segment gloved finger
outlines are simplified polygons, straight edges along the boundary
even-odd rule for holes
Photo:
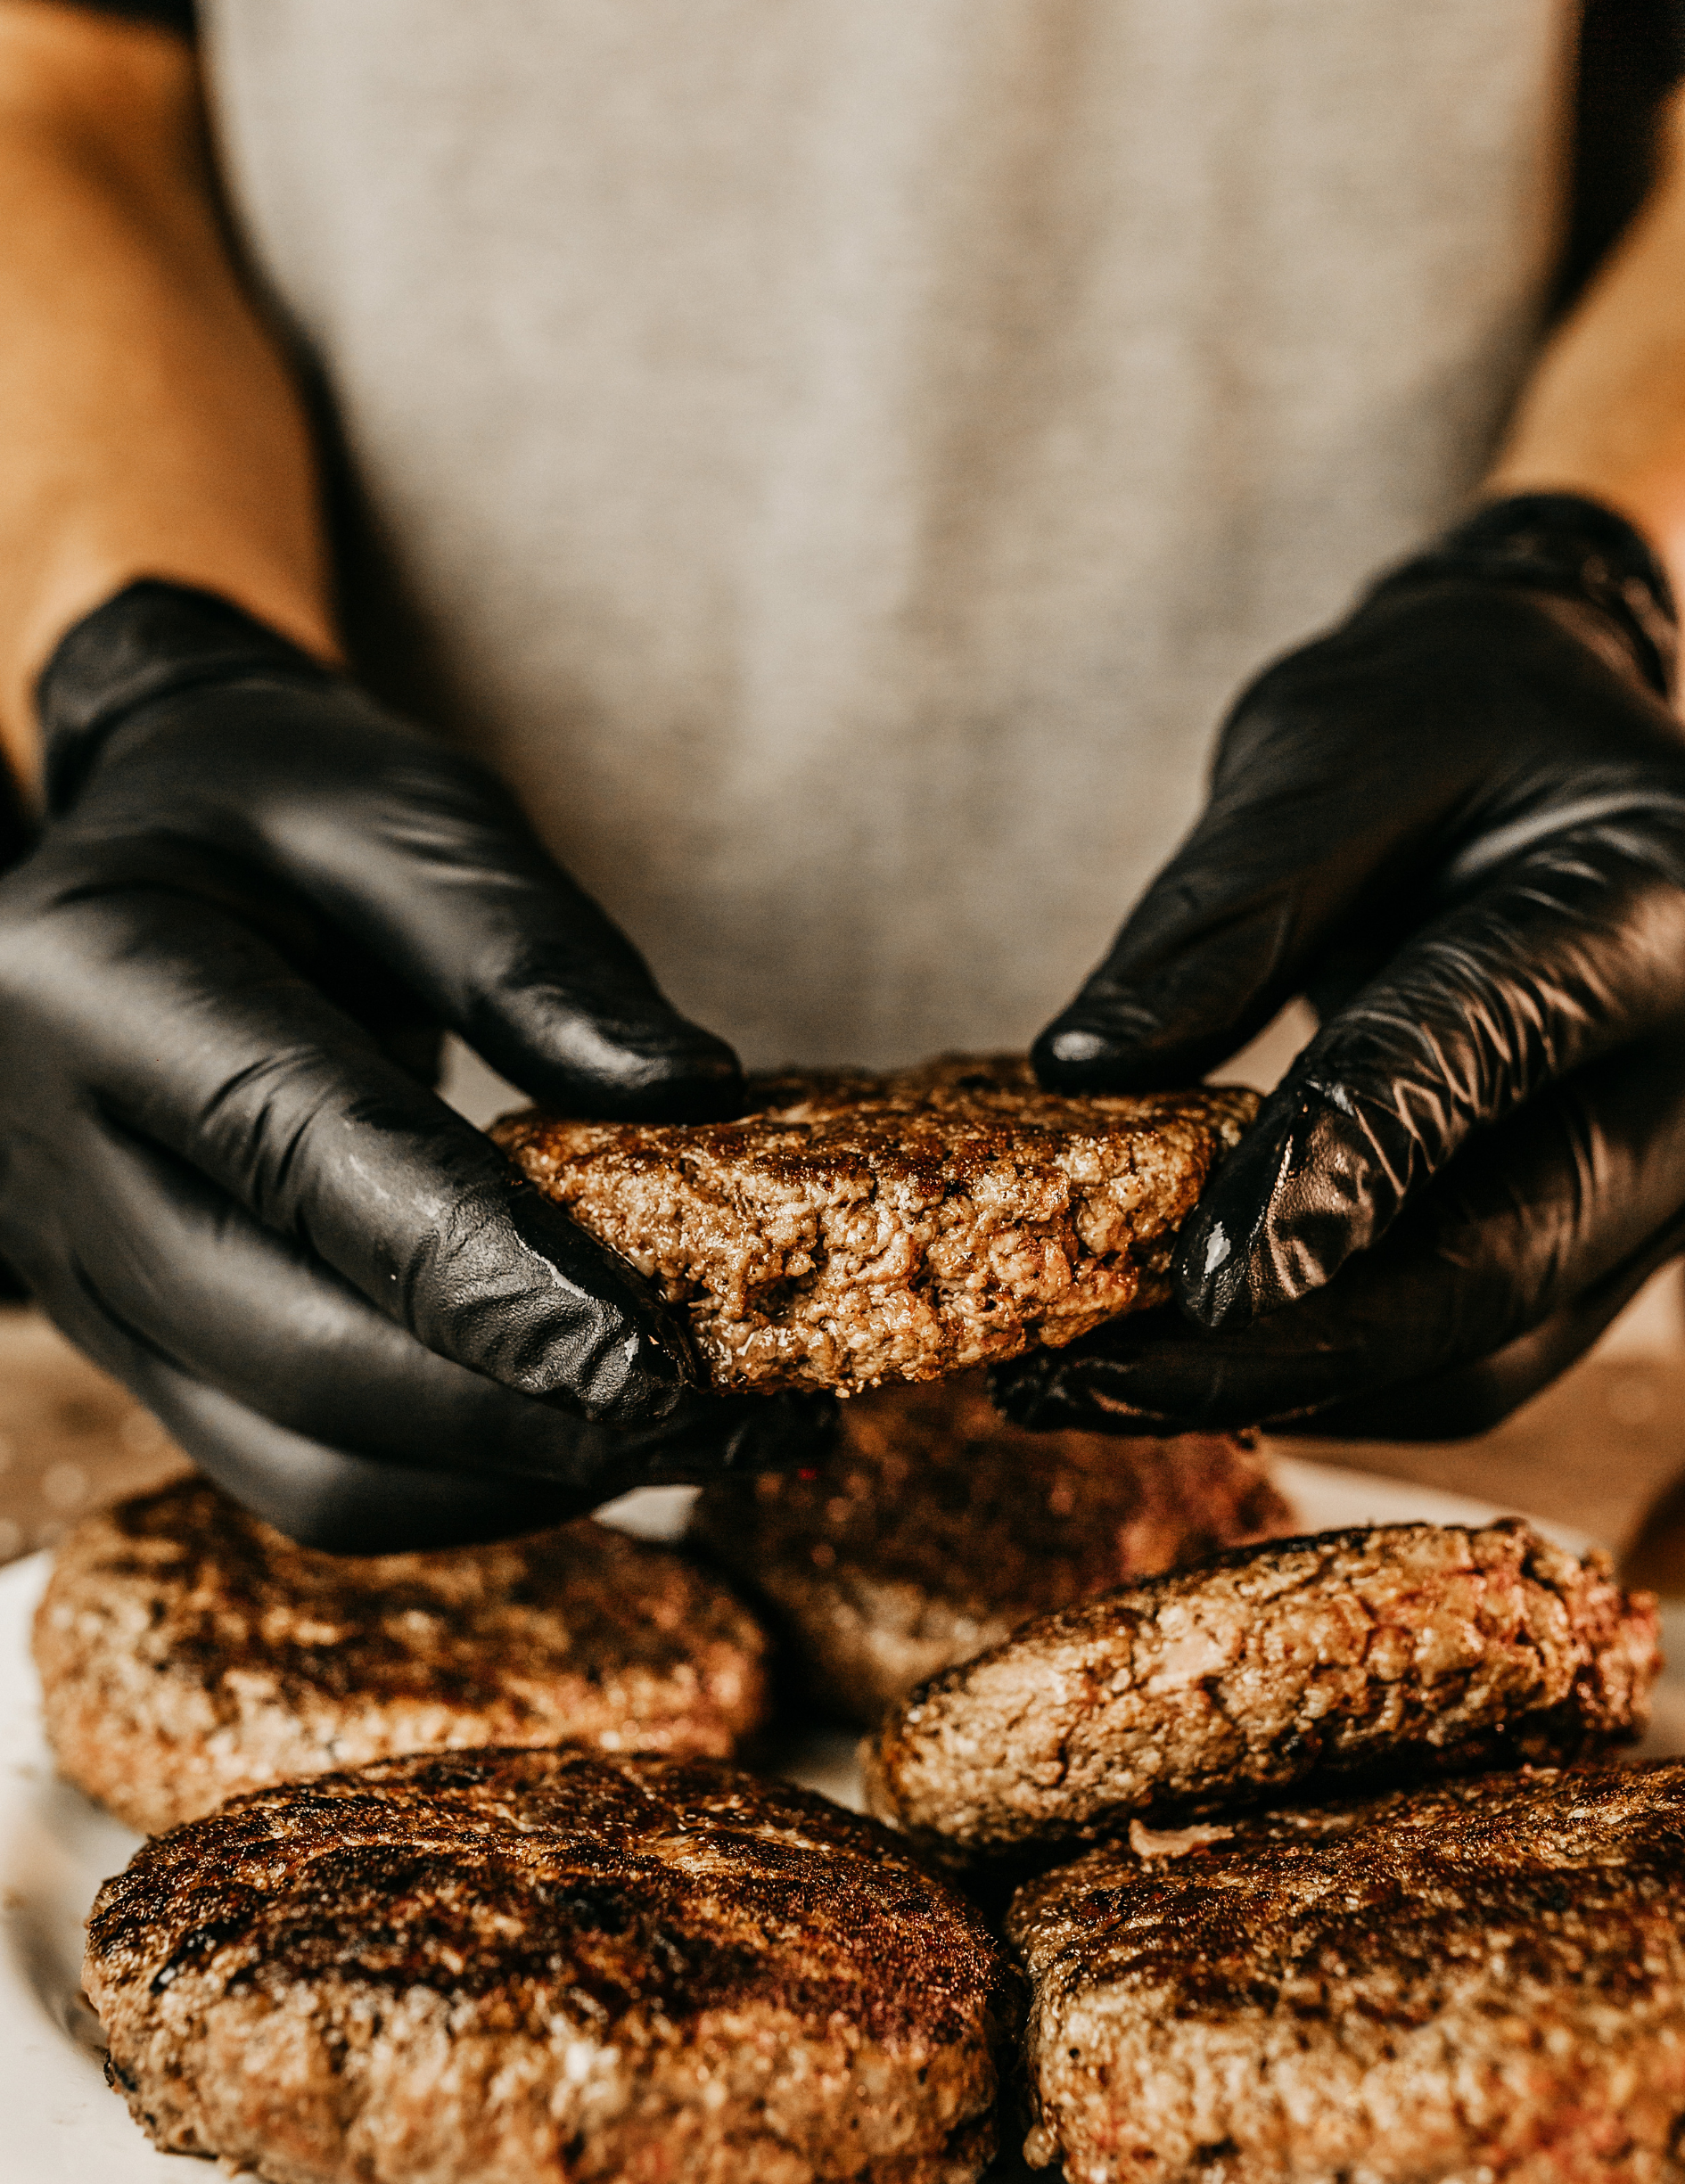
[[[398,1552],[521,1535],[580,1514],[579,1496],[571,1486],[493,1472],[435,1470],[371,1457],[312,1440],[186,1373],[109,1314],[92,1287],[67,1268],[68,1279],[53,1279],[37,1267],[34,1299],[69,1338],[148,1407],[199,1466],[240,1504],[301,1544],[348,1555]]]
[[[1236,1327],[1304,1296],[1330,1279],[1353,1253],[1371,1248],[1408,1203],[1476,1131],[1499,1121],[1555,1079],[1678,1016],[1685,998],[1685,860],[1668,837],[1620,836],[1608,828],[1541,842],[1492,879],[1475,896],[1432,922],[1304,1049],[1208,1190],[1184,1232],[1175,1263],[1178,1301],[1205,1328]]]
[[[265,1223],[325,1260],[427,1348],[533,1398],[555,1400],[598,1422],[631,1427],[669,1414],[698,1376],[686,1335],[626,1260],[598,1244],[533,1190],[513,1186],[503,1157],[489,1142],[391,1062],[246,926],[201,901],[160,894],[105,896],[54,907],[9,994],[13,1009],[42,1008],[55,1055],[69,1046],[83,1084],[135,1133],[176,1151]],[[66,1096],[57,1076],[32,1096],[37,1111],[56,1112]],[[29,1041],[22,1027],[12,1049],[27,1070]]]
[[[1209,804],[1194,833],[1127,923],[1106,961],[1036,1043],[1037,1071],[1050,1088],[1075,1092],[1147,1089],[1192,1081],[1235,1053],[1303,989],[1313,991],[1342,953],[1369,957],[1432,912],[1434,890],[1471,886],[1480,874],[1546,835],[1583,834],[1592,816],[1618,839],[1627,816],[1636,835],[1678,836],[1681,812],[1677,721],[1599,649],[1565,603],[1539,595],[1442,582],[1379,591],[1344,628],[1276,664],[1245,694],[1224,727]],[[1535,767],[1519,762],[1539,713],[1571,720],[1581,748],[1566,751],[1558,728]]]
[[[1556,1087],[1465,1150],[1373,1251],[1351,1262],[1336,1281],[1277,1315],[1213,1335],[1167,1310],[1117,1321],[1064,1350],[1033,1353],[996,1374],[997,1400],[1017,1422],[1045,1428],[1176,1433],[1302,1421],[1361,1402],[1378,1427],[1388,1419],[1387,1392],[1441,1385],[1447,1400],[1417,1414],[1451,1438],[1478,1428],[1473,1396],[1525,1383],[1524,1343],[1534,1336],[1537,1360],[1563,1364],[1566,1342],[1591,1339],[1631,1288],[1674,1246],[1685,1203],[1685,1054],[1672,1039],[1606,1058]],[[1472,1409],[1454,1416],[1451,1399],[1462,1375]]]
[[[135,1371],[135,1391],[202,1471],[242,1506],[301,1545],[341,1555],[370,1556],[468,1545],[530,1533],[581,1514],[576,1495],[545,1482],[422,1470],[363,1457],[308,1439],[153,1358]]]
[[[1269,1324],[1232,1334],[1204,1335],[1168,1309],[1099,1331],[1065,1351],[1041,1353],[995,1369],[993,1392],[1002,1410],[1018,1424],[1040,1430],[1171,1435],[1266,1426],[1303,1437],[1410,1441],[1458,1441],[1484,1433],[1539,1392],[1589,1349],[1652,1273],[1685,1248],[1685,1218],[1676,1218],[1656,1231],[1617,1268],[1539,1324],[1481,1357],[1466,1354],[1480,1334],[1449,1343],[1450,1363],[1441,1363],[1431,1338],[1385,1346],[1374,1330],[1296,1326],[1301,1314],[1318,1317],[1321,1293]],[[1392,1373],[1418,1367],[1422,1377],[1394,1382]],[[1401,1302],[1401,1318],[1415,1300]]]
[[[1489,1355],[1411,1383],[1328,1406],[1293,1427],[1302,1436],[1433,1442],[1467,1438],[1487,1432],[1549,1384],[1589,1350],[1654,1273],[1685,1250],[1684,1214],[1661,1227],[1619,1266],[1538,1325]]]
[[[1390,875],[1397,853],[1375,814],[1350,810],[1348,784],[1339,779],[1212,808],[1124,924],[1111,951],[1075,998],[1037,1037],[1031,1054],[1039,1080],[1047,1088],[1073,1094],[1175,1088],[1193,1082],[1238,1052],[1303,988],[1309,969],[1354,917],[1366,893]],[[1326,845],[1313,856],[1307,849],[1307,833]]]
[[[29,1269],[41,1301],[63,1322],[84,1302],[147,1351],[304,1437],[378,1460],[425,1469],[529,1475],[568,1490],[575,1510],[643,1481],[656,1463],[669,1477],[687,1463],[699,1477],[748,1461],[758,1444],[792,1428],[788,1403],[695,1396],[657,1427],[619,1434],[512,1391],[423,1348],[341,1278],[292,1243],[259,1226],[198,1172],[105,1122],[81,1127],[53,1168],[15,1153],[7,1200],[51,1207],[50,1226],[25,1234],[0,1218],[0,1235]]]
[[[1328,762],[1327,723],[1360,719],[1371,747],[1419,749],[1425,734],[1443,731],[1438,706],[1424,706],[1413,610],[1407,602],[1367,624],[1360,636],[1343,630],[1270,669],[1244,694],[1223,727],[1209,801],[1196,827],[1129,917],[1105,961],[1033,1045],[1038,1076],[1048,1088],[1075,1093],[1172,1088],[1196,1080],[1239,1050],[1304,988],[1319,964],[1376,916],[1389,924],[1401,915],[1431,861],[1463,769],[1424,762],[1378,793],[1367,768]]]
[[[124,756],[144,750],[144,797],[187,828],[202,805],[209,839],[221,839],[234,810],[252,852],[389,965],[437,1016],[527,1093],[576,1113],[639,1120],[710,1119],[738,1113],[744,1095],[741,1067],[727,1044],[685,1018],[662,995],[632,943],[547,854],[506,790],[468,756],[429,741],[346,686],[310,694],[308,706],[285,686],[254,686],[178,694],[166,708],[138,715],[113,735],[86,809],[71,814],[71,827],[122,833],[143,815],[126,810]],[[239,781],[227,789],[218,776],[231,703],[239,707]]]
[[[834,1405],[808,1397],[693,1398],[679,1416],[642,1433],[617,1434],[523,1399],[421,1349],[341,1282],[255,1224],[167,1156],[119,1144],[106,1161],[78,1166],[95,1181],[106,1219],[92,1263],[29,1242],[37,1300],[60,1326],[166,1419],[185,1448],[236,1498],[292,1536],[344,1552],[376,1552],[510,1535],[577,1516],[634,1487],[814,1460],[833,1426]]]
[[[660,1483],[701,1484],[726,1469],[748,1471],[819,1460],[834,1422],[827,1409],[802,1400],[766,1399],[759,1406],[765,1417],[751,1419],[744,1398],[732,1429],[706,1463],[699,1458],[709,1437],[678,1438],[630,1463],[609,1449],[595,1484],[581,1490],[547,1479],[416,1466],[374,1457],[304,1436],[143,1349],[119,1342],[101,1358],[163,1423],[179,1446],[235,1500],[299,1543],[341,1554],[372,1555],[464,1545],[518,1536],[584,1515],[637,1486]]]
[[[661,1467],[618,1485],[606,1476],[584,1503],[574,1490],[541,1480],[426,1469],[376,1459],[300,1435],[155,1357],[144,1356],[132,1362],[128,1383],[200,1467],[240,1504],[302,1545],[341,1554],[366,1556],[449,1547],[518,1536],[577,1517],[634,1486],[667,1480]],[[769,1449],[756,1457],[754,1468],[788,1459]]]

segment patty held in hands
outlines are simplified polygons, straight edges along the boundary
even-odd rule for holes
[[[870,1805],[949,1858],[987,1860],[1095,1840],[1140,1819],[1218,1816],[1306,1783],[1333,1790],[1367,1779],[1574,1758],[1641,1735],[1659,1659],[1654,1597],[1623,1593],[1600,1551],[1578,1558],[1513,1519],[1482,1527],[1397,1524],[1333,1531],[1230,1552],[1196,1570],[1151,1579],[1026,1626],[1009,1640],[919,1688],[884,1726],[866,1754]]]
[[[89,1921],[85,1983],[110,2044],[111,2081],[159,2147],[250,2164],[279,2184],[348,2184],[410,2176],[441,2184],[557,2184],[557,2179],[686,2178],[689,2184],[970,2184],[994,2150],[997,2047],[1009,2035],[1015,1990],[979,1916],[874,1826],[812,1794],[708,1762],[493,1750],[415,1756],[258,1793],[146,1846],[101,1892]]]
[[[1020,1890],[1007,1925],[1033,1980],[1026,2070],[1036,2113],[1025,2157],[1088,2183],[1212,2184],[1432,2183],[1432,2180],[1503,2179],[1506,2184],[1657,2184],[1674,2174],[1680,2116],[1685,2110],[1685,1763],[1542,1771],[1471,1779],[1327,1810],[1294,1810],[1162,1835],[1142,1827]]]
[[[240,1791],[406,1752],[464,1745],[579,1744],[604,1750],[727,1756],[767,1712],[767,1638],[727,1587],[670,1550],[633,1540],[587,1518],[522,1539],[437,1551],[350,1559],[299,1548],[245,1513],[208,1482],[190,1478],[84,1520],[62,1544],[33,1630],[47,1734],[62,1773],[134,1827],[153,1833],[205,1813]]]
[[[803,1468],[718,1481],[703,1490],[692,1522],[692,1536],[773,1612],[812,1695],[845,1716],[870,1725],[919,1682],[1003,1640],[1023,1622],[1140,1576],[1202,1560],[1223,1548],[1292,1531],[1292,1518],[1262,1457],[1231,1435],[1136,1441],[1075,1432],[1033,1433],[1010,1425],[990,1403],[980,1373],[927,1385],[882,1387],[845,1403],[836,1440]]]
[[[751,1113],[736,1121],[691,1126],[579,1122],[530,1110],[505,1119],[493,1132],[523,1175],[683,1308],[716,1388],[866,1388],[888,1381],[920,1381],[1021,1353],[1035,1342],[1063,1346],[1110,1318],[1164,1301],[1174,1242],[1213,1163],[1233,1146],[1258,1106],[1254,1094],[1236,1088],[1130,1096],[1065,1097],[1040,1091],[1023,1059],[958,1056],[887,1078],[832,1072],[753,1080]]]

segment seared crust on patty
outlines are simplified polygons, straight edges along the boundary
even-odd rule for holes
[[[1153,1579],[1026,1626],[1010,1640],[920,1688],[884,1726],[866,1754],[871,1809],[950,1854],[989,1857],[1033,1845],[1092,1841],[1130,1819],[1219,1813],[1302,1784],[1568,1758],[1640,1735],[1659,1662],[1654,1597],[1621,1592],[1601,1552],[1577,1558],[1516,1519],[1483,1528],[1400,1524],[1335,1531],[1227,1553],[1199,1569]]]
[[[1431,2179],[1548,2184],[1604,2179],[1653,2184],[1675,2177],[1685,2098],[1685,1763],[1604,1769],[1480,1778],[1331,1810],[1283,1811],[1202,1832],[1218,1839],[1182,1847],[1133,1831],[1149,1856],[1110,1844],[1021,1890],[1007,1922],[1034,1984],[1026,2060],[1038,2117],[1024,2152],[1035,2166],[1062,2158],[1073,2184],[1430,2184]]]
[[[496,1750],[416,1756],[261,1792],[145,1846],[101,1893],[90,1918],[85,1984],[111,2042],[110,2076],[159,2146],[248,2163],[275,2184],[349,2184],[415,2177],[438,2184],[684,2177],[693,2184],[798,2184],[819,2177],[884,2184],[969,2184],[992,2152],[996,2045],[1009,2033],[1015,1986],[976,1913],[873,1826],[812,1794],[711,1763]]]
[[[532,1110],[504,1119],[492,1132],[524,1176],[684,1308],[714,1384],[720,1389],[809,1387],[859,1390],[889,1380],[919,1381],[1020,1353],[1034,1342],[1062,1346],[1109,1318],[1163,1301],[1174,1239],[1213,1164],[1256,1112],[1256,1095],[1236,1088],[1125,1097],[1066,1098],[1040,1091],[1021,1056],[957,1057],[890,1077],[831,1072],[758,1079],[751,1084],[752,1113],[735,1121],[691,1127],[578,1122]]]
[[[692,1535],[771,1609],[792,1643],[808,1687],[828,1706],[868,1725],[921,1681],[1005,1639],[1023,1622],[1146,1574],[1201,1560],[1222,1548],[1291,1531],[1291,1515],[1261,1456],[1230,1435],[1135,1441],[1075,1432],[1033,1433],[1009,1424],[990,1402],[981,1373],[931,1385],[884,1387],[847,1402],[834,1442],[802,1469],[717,1481],[703,1490],[692,1520]]]
[[[62,1773],[132,1826],[152,1833],[209,1811],[228,1796],[262,1785],[405,1752],[499,1742],[727,1756],[767,1712],[766,1635],[724,1585],[673,1554],[583,1520],[518,1541],[370,1558],[340,1557],[294,1546],[202,1480],[188,1479],[83,1521],[62,1544],[34,1627],[47,1733]]]

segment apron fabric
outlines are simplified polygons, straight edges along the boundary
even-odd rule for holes
[[[676,1001],[760,1063],[904,1061],[941,1047],[1021,1045],[1069,995],[1196,813],[1215,724],[1243,679],[1341,610],[1366,575],[1448,517],[1476,482],[1535,342],[1556,254],[1574,15],[1568,0],[211,0],[202,12],[220,158],[249,260],[320,374],[375,549],[368,596],[399,601],[401,660],[368,661],[377,682],[424,666],[424,709],[497,767],[559,858],[629,930]]]

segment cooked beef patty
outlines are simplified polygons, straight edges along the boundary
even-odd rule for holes
[[[110,2076],[159,2146],[248,2163],[275,2184],[461,2183],[683,2179],[689,2184],[792,2184],[819,2178],[901,2184],[967,2184],[992,2152],[996,2044],[1010,2032],[1011,1978],[976,1913],[903,1856],[884,1833],[817,1796],[708,1762],[605,1759],[575,1751],[481,1751],[416,1755],[257,1793],[145,1846],[101,1893],[91,1915],[85,1983],[110,2040]]]
[[[520,1541],[373,1558],[342,1558],[294,1546],[202,1481],[189,1479],[85,1520],[62,1542],[34,1628],[48,1736],[64,1775],[136,1828],[153,1832],[208,1811],[235,1792],[398,1753],[496,1742],[727,1756],[765,1714],[767,1639],[751,1614],[724,1587],[670,1551],[635,1541],[585,1519]]]
[[[1484,1778],[1334,1810],[1290,1811],[1188,1834],[1216,1839],[1185,1844],[1134,1829],[1141,1851],[1109,1844],[1020,1891],[1007,1923],[1034,1982],[1027,2055],[1037,2116],[1024,2154],[1038,2167],[1063,2157],[1070,2184],[1432,2184],[1435,2179],[1506,2184],[1658,2184],[1677,2175],[1685,2097],[1685,1764],[1605,1769]]]
[[[979,1373],[933,1385],[885,1387],[848,1401],[833,1446],[802,1469],[717,1482],[703,1490],[693,1520],[693,1535],[770,1605],[792,1641],[809,1688],[831,1708],[869,1724],[920,1681],[1003,1640],[1023,1622],[1146,1574],[1200,1560],[1224,1547],[1291,1531],[1291,1515],[1262,1457],[1231,1436],[1131,1441],[1076,1432],[1034,1433],[1010,1425],[992,1406]]]
[[[954,1057],[886,1079],[837,1073],[761,1078],[751,1086],[753,1112],[739,1121],[695,1127],[575,1122],[533,1111],[506,1118],[493,1132],[526,1177],[684,1307],[716,1386],[862,1389],[887,1380],[925,1380],[1042,1344],[1064,1345],[1106,1318],[1163,1301],[1174,1238],[1213,1163],[1255,1112],[1256,1096],[1237,1089],[1126,1097],[1064,1098],[1039,1091],[1023,1059]]]
[[[1032,1844],[1091,1841],[1130,1819],[1218,1813],[1303,1782],[1569,1758],[1640,1733],[1658,1661],[1654,1597],[1622,1593],[1602,1553],[1579,1559],[1512,1519],[1485,1528],[1402,1524],[1330,1532],[1226,1553],[1198,1570],[1152,1579],[1028,1625],[1009,1640],[920,1688],[884,1726],[867,1757],[872,1809],[954,1854],[988,1857]]]

